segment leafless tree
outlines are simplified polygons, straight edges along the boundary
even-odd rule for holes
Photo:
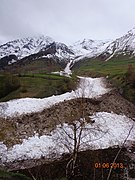
[[[72,179],[81,179],[82,174],[81,174],[79,166],[79,160],[78,155],[79,151],[82,151],[86,149],[92,148],[92,142],[99,139],[103,136],[104,136],[106,132],[102,130],[103,128],[88,115],[88,112],[86,112],[86,107],[87,105],[85,95],[85,86],[82,87],[84,88],[80,87],[80,90],[75,92],[76,96],[77,99],[78,97],[80,101],[80,105],[79,108],[75,110],[71,106],[70,111],[70,119],[68,123],[62,123],[59,114],[57,114],[57,119],[59,123],[59,125],[57,129],[57,137],[56,135],[54,141],[57,142],[57,149],[59,146],[59,150],[63,152],[67,152],[71,154],[71,156],[66,166],[66,176],[68,180]],[[92,86],[90,90],[89,88],[89,94],[92,90]]]
[[[131,132],[134,127],[134,121],[125,139],[122,144],[115,157],[113,161],[113,165],[115,163],[119,155],[122,150],[122,149],[125,145],[125,143],[126,143],[129,136],[130,136]],[[109,180],[112,172],[112,168],[110,168],[107,178],[107,180]]]

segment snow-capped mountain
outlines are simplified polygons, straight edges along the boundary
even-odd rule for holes
[[[0,45],[0,66],[2,62],[2,67],[6,65],[14,63],[19,60],[23,58],[28,57],[32,55],[31,59],[37,59],[42,57],[47,58],[52,58],[54,59],[67,61],[71,59],[75,59],[75,62],[82,59],[86,57],[90,58],[95,57],[103,57],[103,59],[107,61],[107,60],[111,59],[114,55],[118,55],[120,54],[125,55],[127,54],[131,56],[131,57],[135,55],[135,28],[133,28],[133,29],[129,31],[123,36],[113,41],[111,40],[97,40],[85,39],[82,41],[78,41],[76,42],[72,45],[68,46],[63,43],[59,42],[57,42],[51,38],[49,37],[41,36],[24,38],[11,41],[2,45]]]
[[[78,57],[76,60],[79,60],[85,57],[92,57],[97,56],[105,50],[108,45],[113,41],[111,40],[97,40],[85,39],[82,41],[78,41],[76,42],[71,46],[70,47]]]
[[[54,56],[54,55],[61,59],[63,58],[67,58],[74,55],[73,51],[68,48],[65,44],[61,43],[55,42],[52,38],[43,36],[38,36],[40,37],[31,37],[20,39],[19,39],[12,41],[0,46],[0,58],[2,58],[6,56],[12,55],[16,55],[18,59],[21,59],[32,54],[35,54],[41,52],[41,51],[45,53],[42,54],[50,55]],[[51,50],[52,48],[52,52]],[[47,54],[46,52],[47,50]],[[47,57],[49,57],[48,55]]]
[[[82,41],[78,41],[71,46],[70,46],[78,56],[83,55],[91,54],[91,56],[95,56],[93,55],[98,54],[102,52],[104,52],[102,51],[106,49],[105,48],[109,45],[110,41],[111,40],[104,40],[106,41],[100,40],[93,40],[89,39],[85,39]]]
[[[35,60],[43,57],[44,58],[51,58],[59,60],[67,60],[74,57],[74,53],[71,48],[70,50],[64,43],[55,42],[52,38],[43,36],[38,36],[40,37],[31,37],[20,39],[16,39],[18,40],[11,41],[5,44],[0,46],[0,67],[3,68],[3,67],[14,63],[21,59],[25,58],[33,60]]]
[[[134,56],[135,54],[135,28],[133,28],[133,29],[129,31],[124,35],[121,37],[116,39],[116,40],[109,44],[109,46],[105,49],[106,50],[102,53],[108,57],[106,60],[112,59],[111,58],[115,55],[120,55],[118,54],[127,55]]]
[[[49,45],[45,47],[42,48],[42,50],[41,48],[39,52],[44,52],[44,56],[42,57],[51,57],[55,58],[56,57],[60,59],[60,60],[62,59],[66,59],[64,60],[68,59],[69,61],[69,59],[74,57],[75,55],[72,49],[71,49],[63,43],[58,42],[54,42]]]
[[[48,45],[49,45],[55,41],[53,39],[49,37],[40,36],[38,37],[32,37],[31,39],[31,37],[20,39],[16,39],[18,40],[11,41],[5,44],[0,46],[0,58],[3,58],[5,56],[10,56],[8,55],[13,54],[15,55],[20,59],[31,54],[33,54],[39,52],[42,48],[47,46]]]
[[[110,41],[96,41],[88,39],[84,39],[83,41],[79,41],[75,43],[71,46],[68,46],[63,43],[57,42],[52,39],[53,38],[42,36],[38,36],[40,37],[31,37],[20,39],[14,40],[0,46],[0,57],[2,65],[2,67],[7,65],[9,65],[23,58],[31,56],[30,58],[33,59],[37,59],[42,57],[45,58],[50,58],[62,60],[66,60],[79,58],[81,59],[84,57],[92,57],[100,54],[106,47]]]
[[[104,41],[98,40],[100,41],[95,40],[85,39],[82,41],[78,41],[69,47],[64,44],[65,43],[55,42],[52,38],[43,36],[39,36],[39,37],[31,37],[20,39],[16,39],[18,40],[11,41],[5,44],[0,46],[0,58],[11,55],[16,55],[18,59],[21,59],[32,54],[35,54],[42,51],[43,52],[46,52],[47,50],[47,54],[45,53],[44,57],[47,55],[47,57],[55,56],[61,59],[73,59],[76,57],[87,56],[91,56],[91,57],[101,53],[107,46],[110,41]]]

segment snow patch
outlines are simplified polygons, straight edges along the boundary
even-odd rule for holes
[[[12,59],[12,60],[8,62],[8,65],[10,65],[16,62],[16,60]]]
[[[64,70],[64,71],[67,75],[71,75],[72,73],[70,69],[70,67],[73,61],[71,59],[67,64]]]

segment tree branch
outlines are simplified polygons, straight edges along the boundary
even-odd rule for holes
[[[129,132],[123,143],[121,147],[117,153],[113,161],[114,164],[117,159],[120,153],[128,138],[134,126],[134,121],[133,124],[129,131]],[[112,168],[110,168],[109,173],[107,179],[108,180],[109,180],[112,170]]]

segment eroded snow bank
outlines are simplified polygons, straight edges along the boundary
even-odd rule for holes
[[[66,75],[71,75],[72,73],[70,68],[73,61],[71,59],[67,64],[64,70],[64,73],[68,74]]]
[[[73,149],[73,141],[69,136],[73,137],[73,131],[70,125],[66,124],[65,124],[61,127],[60,125],[52,132],[50,136],[44,135],[40,137],[39,137],[37,133],[36,135],[27,139],[28,140],[24,139],[22,144],[18,144],[9,149],[7,149],[6,145],[1,142],[0,145],[0,158],[2,163],[7,162],[12,162],[15,160],[34,159],[38,159],[44,156],[45,158],[49,158],[51,159],[60,157],[62,153],[68,152]],[[128,139],[128,140],[132,140],[131,141],[135,139],[135,127],[133,127],[133,123],[135,122],[124,115],[119,115],[112,113],[103,112],[99,112],[97,113],[91,117],[96,122],[92,124],[85,124],[85,128],[91,129],[89,130],[91,131],[84,130],[81,137],[81,141],[80,150],[93,149],[102,149],[114,146],[115,145],[120,145],[123,143],[127,136],[132,126],[133,128]],[[96,131],[97,127],[101,127],[99,128],[103,131]],[[64,144],[66,143],[67,147]]]
[[[80,79],[80,84],[76,91],[68,92],[61,95],[54,96],[54,95],[50,97],[41,99],[39,98],[25,98],[8,101],[9,102],[0,103],[0,115],[1,117],[5,117],[9,116],[10,117],[29,113],[42,111],[44,109],[50,107],[55,104],[61,102],[65,101],[63,100],[68,100],[78,98],[83,96],[84,97],[91,98],[95,98],[108,92],[110,90],[106,88],[102,78],[89,78],[79,77]]]

